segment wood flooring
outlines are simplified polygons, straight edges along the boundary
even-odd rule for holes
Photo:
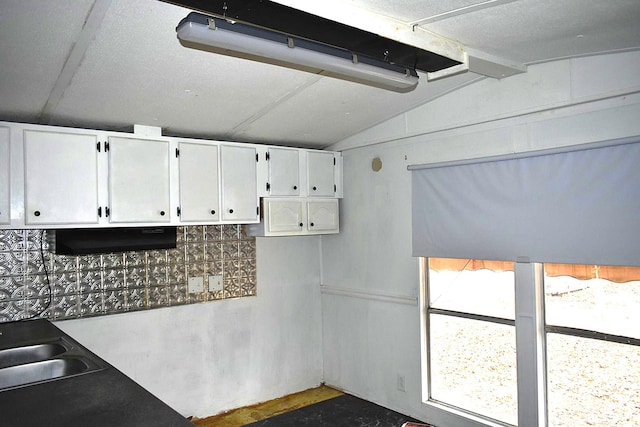
[[[343,393],[332,388],[322,385],[322,386],[282,397],[277,399],[229,411],[222,414],[200,419],[192,419],[191,422],[200,427],[239,427],[274,416],[295,410],[310,405],[321,402],[343,395]]]

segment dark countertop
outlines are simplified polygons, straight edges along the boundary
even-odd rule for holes
[[[28,427],[32,426],[67,427],[79,426],[106,427],[129,427],[152,426],[156,427],[193,426],[188,420],[132,380],[110,365],[90,352],[89,354],[107,367],[104,369],[49,381],[0,391],[0,425],[10,427]],[[6,348],[6,340],[13,334],[9,330],[10,325],[0,324],[0,348]],[[42,325],[42,329],[54,330],[74,343],[77,343],[49,322],[46,326]]]
[[[194,426],[190,422],[136,383],[114,368],[110,368],[100,371],[57,380],[41,384],[0,392],[0,423],[6,427],[49,426],[71,427],[76,426],[108,427],[171,426]]]

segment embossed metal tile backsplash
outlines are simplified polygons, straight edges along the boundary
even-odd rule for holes
[[[177,249],[79,256],[54,255],[48,252],[45,241],[41,252],[42,230],[0,230],[0,322],[23,319],[39,315],[54,320],[59,320],[102,315],[256,295],[256,261],[255,238],[246,236],[239,225],[177,227]],[[202,276],[205,284],[205,293],[189,294],[187,288],[188,277]],[[215,292],[206,291],[209,275],[223,275],[223,290]]]

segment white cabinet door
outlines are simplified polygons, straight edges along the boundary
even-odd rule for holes
[[[264,205],[266,226],[269,233],[285,233],[289,234],[292,232],[296,233],[303,230],[305,220],[304,215],[303,203],[298,200],[269,200],[265,199]]]
[[[10,224],[10,188],[9,184],[10,156],[10,133],[9,128],[4,127],[0,127],[0,224]]]
[[[25,221],[26,225],[44,224],[94,224],[98,222],[98,196],[97,135],[24,130]]]
[[[292,149],[276,148],[271,147],[268,152],[269,158],[268,164],[269,168],[269,172],[268,191],[270,196],[297,196],[300,194],[299,173],[299,150]]]
[[[307,155],[308,197],[334,197],[335,193],[334,168],[334,154],[331,152],[315,152],[309,151]]]
[[[338,199],[332,199],[320,198],[316,199],[300,198],[263,198],[263,221],[259,224],[248,225],[246,229],[248,234],[254,236],[297,236],[310,235],[333,234],[339,233],[339,206]]]
[[[256,170],[256,149],[252,147],[221,145],[221,154],[222,220],[237,222],[258,222],[258,204]]]
[[[338,199],[330,199],[332,200],[308,201],[307,204],[307,228],[309,232],[316,233],[327,233],[332,232],[337,233],[339,230]]]
[[[165,141],[136,139],[132,138],[109,137],[109,182],[110,222],[114,223],[137,222],[170,222],[169,161],[169,143]]]
[[[181,221],[197,221],[201,222],[218,221],[219,217],[219,193],[218,146],[193,143],[181,143],[179,145],[179,165],[180,215]]]

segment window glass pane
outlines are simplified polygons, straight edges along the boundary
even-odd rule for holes
[[[515,328],[511,326],[488,322],[434,314],[429,316],[430,350],[430,385],[431,399],[491,418],[512,424],[517,424],[517,396],[516,373]]]
[[[636,338],[640,338],[640,272],[640,268],[554,264],[545,264],[545,312],[546,323],[550,325],[571,327]]]
[[[640,347],[628,344],[622,344],[570,335],[547,333],[547,381],[549,416],[549,426],[601,425],[612,426],[640,426]],[[545,290],[545,317],[547,325],[575,328],[640,339],[640,268],[584,265],[546,264],[544,280]]]
[[[553,427],[598,426],[640,426],[640,347],[597,340],[549,333],[547,337],[547,369],[549,426]]]
[[[514,262],[460,259],[429,258],[429,307],[510,319],[515,319],[514,296]]]

